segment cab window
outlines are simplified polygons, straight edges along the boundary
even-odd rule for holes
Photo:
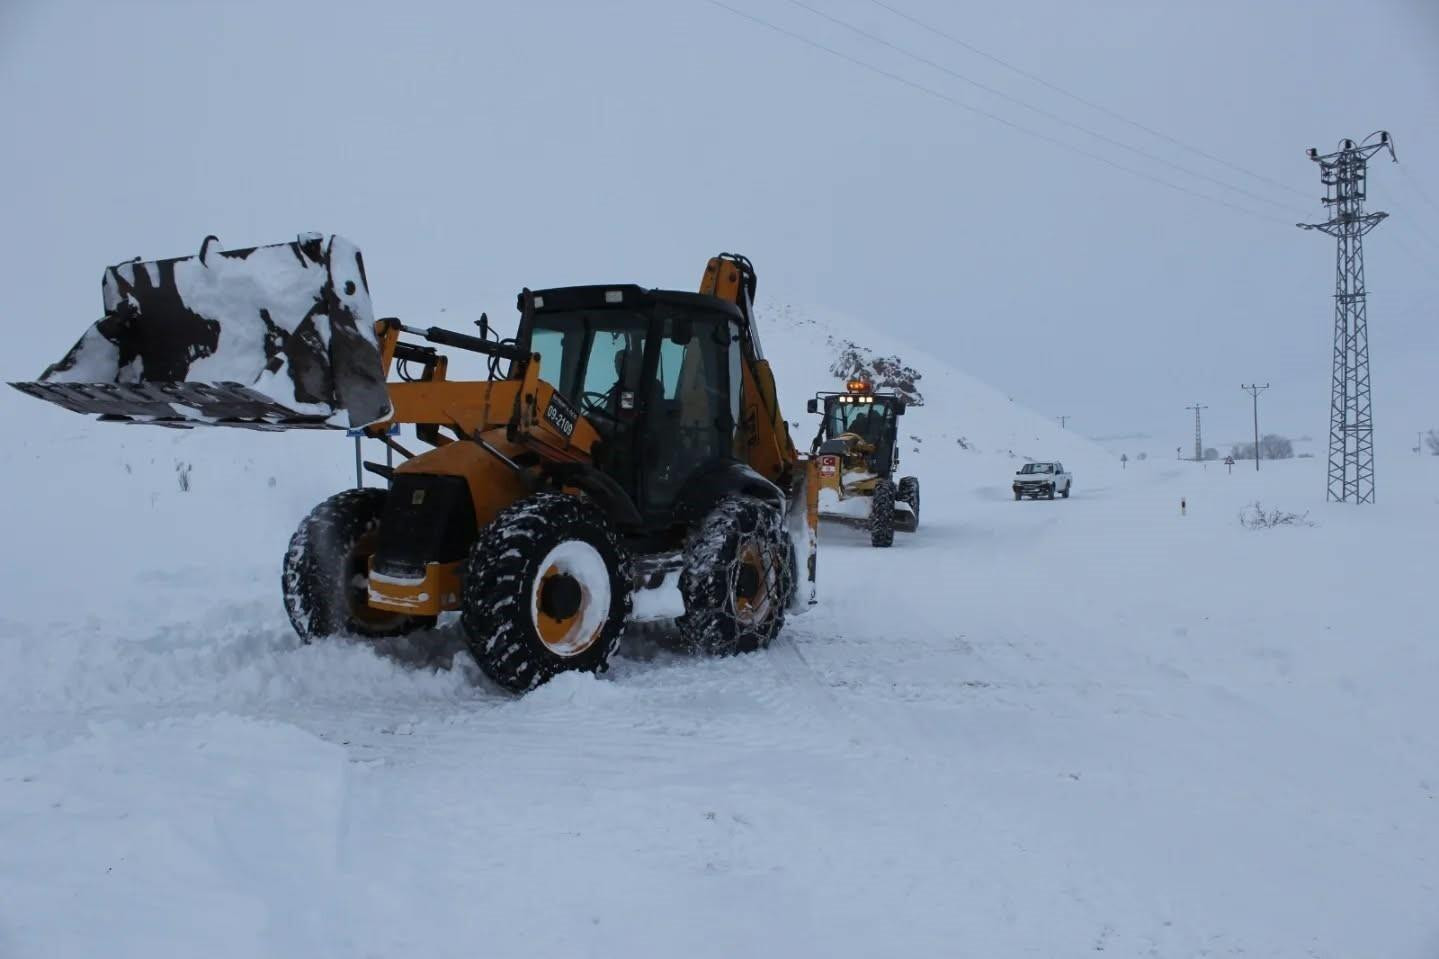
[[[734,325],[726,320],[678,315],[665,318],[658,348],[653,389],[648,406],[653,468],[648,484],[650,502],[659,506],[670,502],[693,470],[718,458],[732,456],[737,418],[739,384],[733,375]]]

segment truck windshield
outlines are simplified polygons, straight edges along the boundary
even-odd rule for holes
[[[1045,463],[1028,463],[1020,471],[1021,474],[1049,474],[1054,472],[1053,464]]]

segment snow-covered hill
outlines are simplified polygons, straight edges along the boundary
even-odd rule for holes
[[[1154,460],[1120,469],[1112,456],[922,350],[889,340],[878,326],[808,309],[768,305],[762,334],[800,443],[813,434],[804,398],[837,383],[829,368],[848,343],[914,367],[925,402],[905,416],[905,469],[924,481],[924,528],[881,552],[852,530],[825,528],[820,556],[822,605],[792,621],[770,651],[720,662],[635,650],[603,678],[567,676],[519,700],[483,683],[448,630],[380,650],[339,642],[299,646],[278,603],[279,556],[294,525],[313,503],[353,480],[353,448],[342,436],[158,430],[94,424],[5,390],[0,413],[27,427],[9,441],[0,518],[7,539],[0,637],[0,956],[15,956],[652,956],[814,955],[1427,956],[1439,949],[1432,912],[1439,715],[1433,696],[1432,534],[1439,525],[1439,457],[1381,473],[1377,508],[1324,506],[1322,461],[1266,464],[1262,473]],[[1061,458],[1077,477],[1073,500],[1013,503],[1007,477],[1024,457]],[[1236,514],[1252,500],[1308,515],[1317,525],[1246,531]],[[54,356],[9,359],[12,379],[36,371]]]
[[[887,336],[880,323],[867,323],[829,310],[780,305],[759,309],[762,344],[775,369],[783,409],[795,427],[795,441],[804,447],[817,428],[816,418],[804,416],[805,402],[815,391],[843,389],[843,379],[835,373],[835,361],[849,349],[864,357],[894,359],[921,374],[916,385],[924,404],[912,407],[901,422],[902,434],[909,438],[905,451],[936,481],[968,486],[989,481],[1001,486],[1025,459],[1059,459],[1078,473],[1106,477],[1120,466],[1116,459],[1084,437],[1060,428],[1057,423],[1013,402],[1008,396],[920,347]]]

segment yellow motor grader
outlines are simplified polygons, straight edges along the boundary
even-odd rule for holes
[[[919,480],[913,476],[903,477],[896,482],[894,476],[899,464],[898,417],[906,412],[905,398],[893,393],[876,392],[868,379],[847,380],[845,392],[821,392],[807,402],[807,412],[821,414],[820,427],[812,443],[811,454],[817,465],[816,473],[821,518],[867,527],[873,547],[891,547],[896,529],[912,533],[918,529],[920,500]]]
[[[479,336],[374,318],[360,250],[339,236],[304,234],[291,243],[222,251],[208,237],[197,256],[117,264],[104,273],[105,316],[36,381],[11,384],[31,395],[104,420],[178,427],[359,429],[401,454],[399,466],[366,463],[388,486],[345,490],[318,505],[300,524],[283,559],[282,586],[288,617],[305,642],[335,634],[377,639],[427,628],[444,612],[457,611],[469,647],[485,674],[507,689],[525,691],[565,670],[604,670],[631,618],[664,619],[696,651],[719,655],[762,649],[778,633],[786,615],[815,601],[816,462],[795,452],[754,327],[755,271],[746,258],[724,253],[708,261],[698,293],[613,284],[521,291],[516,334],[501,340],[482,316]],[[490,376],[484,381],[448,380],[448,359],[436,345],[484,355]],[[428,450],[412,454],[394,434],[406,423]]]

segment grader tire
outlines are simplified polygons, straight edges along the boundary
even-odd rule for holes
[[[778,509],[755,498],[739,496],[721,500],[694,532],[687,545],[679,583],[686,610],[676,621],[682,644],[693,652],[717,656],[752,652],[767,647],[783,626],[787,602],[795,586],[794,553]]]
[[[372,608],[368,604],[368,559],[374,552],[387,492],[376,488],[346,490],[322,502],[302,521],[290,541],[283,564],[282,585],[286,611],[295,630],[304,642],[345,634],[371,639],[395,637],[433,626],[436,617],[407,615]]]
[[[919,525],[920,509],[920,489],[918,477],[902,477],[899,482],[897,499],[909,505],[913,516],[911,530],[917,530]]]
[[[895,528],[894,506],[896,497],[896,490],[893,481],[882,479],[875,483],[871,504],[869,523],[872,546],[883,548],[892,546]]]
[[[604,672],[621,639],[632,605],[632,562],[602,511],[579,497],[560,493],[541,493],[512,504],[482,531],[463,569],[462,625],[470,651],[483,672],[498,685],[515,692],[529,691],[563,671]]]

